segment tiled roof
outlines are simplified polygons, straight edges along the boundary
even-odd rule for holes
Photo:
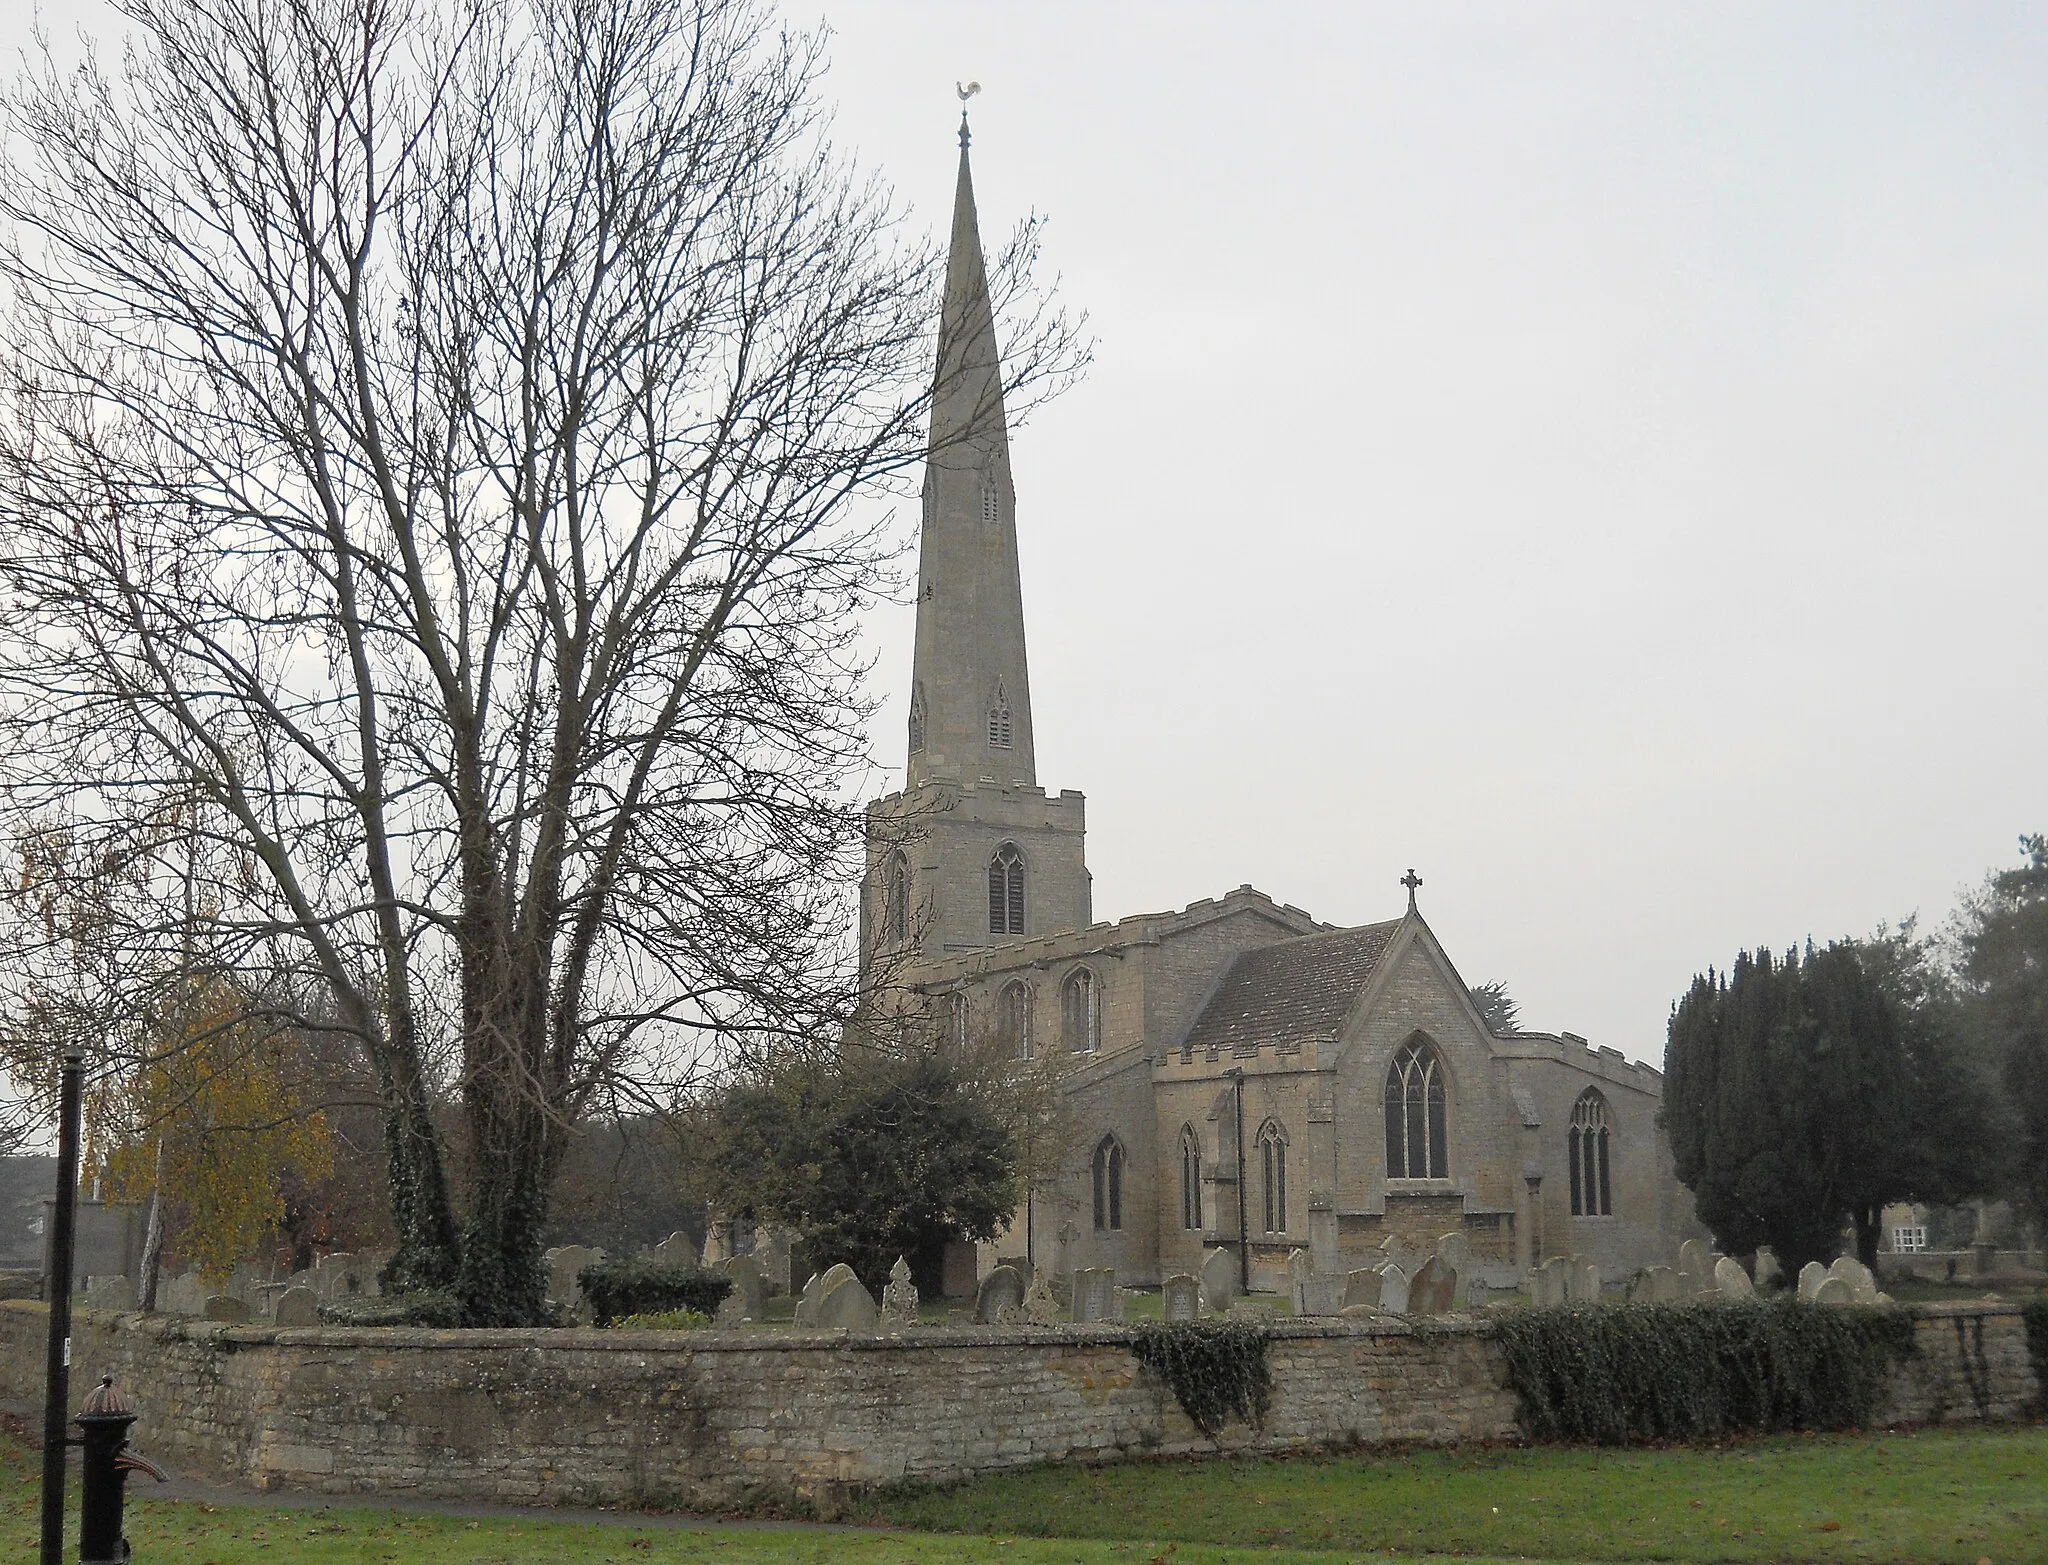
[[[1402,923],[1397,920],[1295,939],[1241,953],[1231,966],[1185,1039],[1186,1045],[1199,1048],[1281,1044],[1311,1037],[1333,1037]]]

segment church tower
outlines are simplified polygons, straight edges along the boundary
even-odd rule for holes
[[[869,806],[862,911],[863,960],[873,982],[913,982],[915,965],[955,952],[1086,926],[1091,912],[1084,856],[1084,799],[1073,791],[1049,798],[1037,783],[1012,477],[1000,355],[980,239],[963,111],[956,191],[939,334],[921,522],[915,645],[909,699],[905,788]]]

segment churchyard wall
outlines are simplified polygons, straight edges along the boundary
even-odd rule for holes
[[[908,1480],[941,1481],[1046,1462],[1095,1462],[1210,1450],[1166,1389],[1135,1363],[1127,1327],[948,1329],[856,1338],[845,1333],[339,1330],[218,1327],[183,1319],[83,1312],[75,1319],[73,1401],[108,1373],[140,1404],[136,1448],[193,1476],[267,1487],[551,1503],[676,1504],[704,1508],[804,1495],[829,1513],[850,1488]],[[1420,1333],[1397,1321],[1280,1321],[1272,1331],[1273,1406],[1263,1433],[1227,1427],[1225,1448],[1275,1450],[1397,1442],[1447,1443],[1515,1438],[1515,1402],[1485,1320],[1441,1318]],[[1961,1422],[2022,1417],[2037,1392],[2016,1307],[1990,1304],[1929,1308],[1918,1325],[1923,1354],[1894,1379],[1887,1421]],[[39,1399],[46,1315],[40,1304],[0,1303],[0,1394],[20,1406]]]

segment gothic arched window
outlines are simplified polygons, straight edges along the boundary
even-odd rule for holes
[[[1192,1126],[1184,1125],[1180,1138],[1182,1213],[1182,1223],[1185,1230],[1199,1230],[1203,1227],[1200,1142]]]
[[[1120,1144],[1113,1135],[1105,1135],[1095,1149],[1093,1160],[1093,1206],[1094,1228],[1098,1231],[1114,1231],[1122,1228],[1122,1189],[1125,1155]]]
[[[1578,1099],[1574,1108],[1568,1140],[1572,1216],[1611,1216],[1613,1211],[1610,1172],[1609,1134],[1605,1096],[1590,1087]]]
[[[1276,1121],[1268,1120],[1259,1132],[1258,1139],[1263,1186],[1263,1229],[1269,1233],[1281,1233],[1287,1229],[1286,1141],[1284,1132]]]
[[[1448,1178],[1446,1093],[1443,1069],[1434,1049],[1419,1037],[1398,1049],[1388,1072],[1385,1091],[1386,1170],[1388,1179]]]
[[[1094,1052],[1099,1047],[1100,1015],[1095,978],[1088,968],[1079,968],[1069,975],[1062,987],[1062,1031],[1064,1047],[1068,1053],[1083,1054]]]
[[[1015,980],[1005,985],[999,993],[997,1015],[999,1044],[1006,1058],[1027,1059],[1031,1056],[1030,1015],[1030,992],[1023,981]]]
[[[1021,854],[1014,844],[1004,843],[991,858],[988,874],[989,906],[989,929],[992,934],[1022,936],[1025,931],[1025,891],[1024,864]]]
[[[988,714],[988,743],[991,748],[1010,749],[1013,743],[1013,720],[1011,708],[1003,685],[999,682]]]
[[[909,751],[913,754],[921,752],[925,746],[927,711],[922,684],[918,684],[914,689],[910,706],[908,723],[909,735]]]
[[[968,1040],[970,1020],[970,1001],[965,991],[956,991],[950,996],[948,1026],[949,1041],[957,1049],[964,1049]]]
[[[907,940],[909,932],[910,881],[907,860],[902,852],[896,851],[889,857],[884,880],[885,918],[886,939],[899,945]]]

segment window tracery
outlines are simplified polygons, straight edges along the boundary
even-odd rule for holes
[[[1610,1136],[1605,1098],[1597,1089],[1588,1088],[1576,1102],[1568,1135],[1571,1208],[1572,1216],[1613,1216],[1610,1170]]]
[[[1436,1052],[1425,1039],[1415,1038],[1397,1050],[1388,1072],[1385,1091],[1386,1170],[1389,1179],[1447,1179],[1447,1104],[1444,1073]]]
[[[1092,1162],[1094,1228],[1099,1232],[1116,1231],[1122,1228],[1121,1198],[1125,1156],[1122,1147],[1113,1134],[1107,1134],[1097,1145]]]
[[[1022,936],[1025,932],[1025,868],[1021,853],[1013,843],[1005,843],[997,849],[990,861],[988,873],[989,908],[989,930],[991,934]]]

